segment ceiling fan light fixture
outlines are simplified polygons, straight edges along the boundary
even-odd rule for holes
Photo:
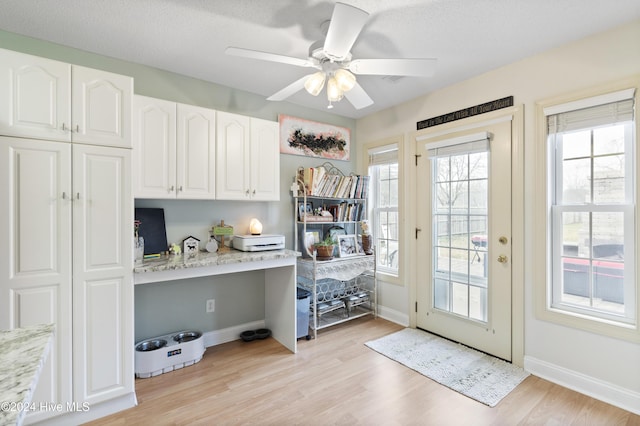
[[[344,96],[343,92],[339,87],[336,78],[332,76],[327,83],[327,97],[330,102],[337,102],[341,100]]]
[[[355,86],[356,82],[356,77],[352,73],[347,70],[343,69],[336,70],[334,75],[339,89],[343,92],[347,92]]]
[[[307,92],[313,96],[317,96],[321,91],[324,85],[326,77],[324,71],[320,71],[313,74],[305,81],[304,86]]]

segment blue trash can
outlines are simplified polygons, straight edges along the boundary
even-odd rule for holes
[[[297,312],[296,321],[297,319],[296,327],[297,337],[298,339],[303,337],[308,340],[312,337],[309,334],[309,311],[311,292],[308,290],[298,287],[297,288]]]

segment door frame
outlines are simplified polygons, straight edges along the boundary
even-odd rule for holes
[[[415,147],[420,139],[434,137],[456,132],[480,128],[494,122],[510,119],[512,123],[512,147],[511,160],[512,192],[512,248],[511,255],[512,277],[512,293],[511,297],[512,307],[512,330],[511,343],[512,363],[522,367],[524,363],[524,204],[524,109],[523,104],[469,118],[413,132],[409,138],[409,142],[405,147],[405,164],[414,164],[414,173],[406,173],[410,181],[406,188],[407,193],[415,194],[417,186],[417,161],[428,161],[428,159],[416,157]],[[417,278],[418,260],[416,255],[418,246],[418,239],[414,238],[411,244],[412,250],[409,250],[409,264],[413,265],[409,283],[409,324],[411,328],[416,328],[417,322]],[[408,212],[404,235],[417,235],[416,229],[426,230],[415,211],[415,203]],[[422,232],[423,236],[428,233]]]

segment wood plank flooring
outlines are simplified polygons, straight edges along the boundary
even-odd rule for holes
[[[193,366],[147,379],[136,379],[137,407],[94,421],[91,425],[246,425],[517,425],[640,425],[640,416],[628,412],[533,376],[529,377],[495,407],[490,408],[445,387],[365,347],[363,343],[402,329],[399,325],[377,318],[366,317],[321,331],[317,340],[298,341],[298,353],[294,355],[272,338],[250,342],[236,341],[208,348],[202,360]]]

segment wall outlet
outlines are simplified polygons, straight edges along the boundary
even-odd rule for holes
[[[206,312],[209,313],[214,312],[215,310],[215,299],[210,299],[206,301]]]

